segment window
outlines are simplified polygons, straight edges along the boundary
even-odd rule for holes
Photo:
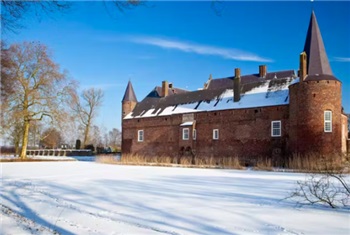
[[[280,137],[281,135],[281,121],[272,121],[271,124],[271,136],[274,137]]]
[[[193,129],[193,140],[196,140],[196,129]]]
[[[324,132],[332,132],[332,111],[324,111]]]
[[[214,140],[218,140],[219,138],[219,129],[214,129],[213,132],[213,138]]]
[[[143,142],[144,140],[144,131],[142,130],[138,130],[138,142]]]
[[[182,134],[182,139],[185,140],[189,140],[189,128],[184,128]]]

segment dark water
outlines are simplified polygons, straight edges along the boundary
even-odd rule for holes
[[[90,162],[95,162],[99,156],[70,156],[70,157],[74,158],[79,161]],[[118,161],[120,160],[121,156],[120,154],[115,154],[117,155],[110,155],[111,158],[113,158]]]

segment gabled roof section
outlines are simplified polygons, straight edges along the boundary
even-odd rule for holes
[[[307,74],[309,75],[322,74],[333,75],[331,69],[325,49],[319,27],[317,22],[316,17],[314,12],[312,12],[306,39],[304,47],[304,51],[306,52],[307,56]]]
[[[142,101],[137,104],[132,113],[128,114],[125,119],[161,116],[173,115],[174,114],[200,112],[218,110],[237,109],[281,105],[285,105],[289,103],[289,95],[288,86],[293,83],[296,77],[293,70],[289,70],[271,73],[265,78],[259,78],[259,76],[251,75],[241,76],[241,100],[238,102],[234,102],[233,97],[234,96],[233,77],[214,79],[211,82],[217,83],[215,87],[190,92],[180,89],[172,94],[165,97],[160,97],[158,93],[159,87],[154,88]]]
[[[132,85],[131,81],[129,81],[127,87],[122,101],[124,102],[125,101],[130,101],[137,102],[137,99]]]

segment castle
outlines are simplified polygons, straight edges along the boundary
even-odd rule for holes
[[[161,87],[155,87],[141,102],[137,101],[131,82],[129,81],[122,102],[122,152],[148,156],[163,155],[174,157],[180,157],[185,155],[218,157],[227,156],[238,156],[246,161],[263,156],[272,158],[277,161],[283,157],[296,153],[300,154],[317,153],[326,155],[335,154],[341,154],[347,152],[348,136],[347,116],[343,112],[341,101],[341,83],[332,73],[314,11],[312,12],[303,51],[300,55],[300,66],[297,74],[292,70],[268,72],[266,65],[260,65],[258,74],[241,75],[240,69],[236,68],[233,76],[214,79],[210,76],[203,89],[196,91],[188,91],[176,88],[170,83],[163,81]]]

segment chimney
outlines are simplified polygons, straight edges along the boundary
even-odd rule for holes
[[[235,78],[240,77],[240,69],[239,68],[235,68],[234,72],[235,70]]]
[[[238,102],[240,100],[241,96],[241,81],[240,70],[239,68],[235,68],[235,75],[233,84],[234,88],[233,86],[234,92],[234,102]]]
[[[265,78],[267,73],[267,69],[266,65],[260,65],[259,68],[259,77]]]
[[[169,86],[167,81],[162,81],[162,97],[164,97],[168,96],[168,90]]]
[[[300,81],[304,81],[307,74],[307,56],[305,52],[302,52],[300,55],[300,64],[299,73]]]

